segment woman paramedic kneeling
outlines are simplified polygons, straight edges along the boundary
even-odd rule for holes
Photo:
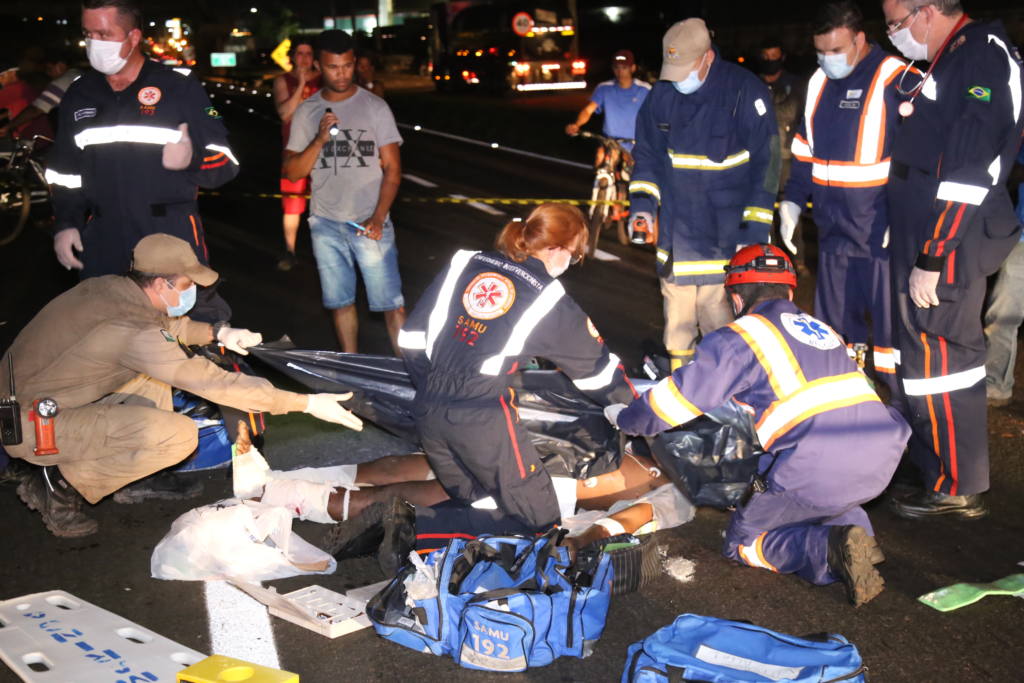
[[[398,568],[411,546],[413,516],[417,548],[435,548],[456,537],[475,537],[481,534],[537,533],[559,523],[561,514],[552,481],[519,421],[512,378],[521,365],[537,356],[554,362],[582,392],[603,406],[632,400],[636,395],[617,356],[609,352],[593,323],[565,291],[558,277],[582,258],[587,240],[587,228],[581,211],[569,205],[542,204],[526,220],[509,222],[497,237],[495,252],[458,251],[422,296],[399,335],[399,344],[417,392],[413,411],[429,465],[449,500],[430,506],[412,507],[397,497],[384,505],[370,506],[357,518],[341,522],[330,532],[326,548],[340,558],[367,553],[383,537],[378,558],[386,572]],[[496,510],[473,508],[472,502],[493,498]]]

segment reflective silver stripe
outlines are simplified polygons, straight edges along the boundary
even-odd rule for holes
[[[45,172],[45,179],[48,184],[58,185],[64,187],[72,189],[78,189],[82,187],[82,175],[63,174],[48,168]]]
[[[81,149],[91,145],[125,142],[156,144],[160,145],[179,142],[181,138],[181,132],[176,128],[167,128],[151,126],[127,125],[116,125],[112,126],[89,128],[77,134],[74,139],[77,146]]]
[[[807,142],[799,138],[799,136],[794,136],[791,146],[791,151],[794,157],[800,158],[801,160],[805,159],[809,161],[813,156],[811,149]]]
[[[238,159],[234,156],[232,151],[226,146],[219,145],[213,144],[206,145],[206,149],[222,153],[226,155],[235,165],[239,165]]]
[[[948,375],[921,379],[903,379],[904,390],[907,395],[918,396],[932,395],[950,392],[970,387],[985,378],[986,370],[984,366],[983,366]]]
[[[886,160],[875,164],[843,164],[814,162],[812,168],[813,177],[826,183],[884,183],[888,180],[890,168],[890,161]]]
[[[547,285],[534,302],[529,306],[515,326],[504,347],[500,353],[487,359],[481,366],[481,374],[490,375],[498,375],[506,358],[521,353],[528,337],[540,322],[554,307],[564,294],[564,288],[560,282],[556,280]]]
[[[946,181],[940,183],[936,196],[938,200],[958,202],[978,206],[983,202],[988,193],[989,189],[984,187]]]
[[[408,331],[403,329],[399,331],[397,342],[400,348],[414,350],[424,350],[426,347],[426,335],[425,331]]]
[[[185,76],[189,76],[192,72],[192,70],[188,68],[182,67],[178,67],[173,69],[176,72],[180,74]]]
[[[574,380],[574,384],[583,391],[600,389],[611,384],[614,378],[615,372],[620,362],[619,357],[614,354],[609,354],[609,360],[607,364],[601,372],[593,376],[586,378]]]
[[[988,37],[989,43],[994,42],[1003,50],[1007,57],[1008,61],[1010,75],[1009,80],[1009,86],[1014,112],[1014,122],[1019,121],[1022,107],[1022,95],[1020,67],[1016,60],[1011,56],[1005,43],[996,36],[990,34]]]
[[[430,358],[437,337],[448,318],[448,312],[455,284],[461,274],[470,260],[479,251],[460,250],[453,257],[443,284],[428,320],[425,348],[426,356]]]
[[[998,155],[988,167],[988,173],[993,179],[992,185],[994,186],[998,184],[1001,173],[1001,159]]]
[[[814,140],[813,118],[819,98],[828,80],[823,70],[820,67],[812,76],[808,84],[804,110],[805,136],[809,149],[812,153],[807,156],[813,156]]]

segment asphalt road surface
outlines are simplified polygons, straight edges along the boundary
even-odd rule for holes
[[[993,471],[989,518],[976,522],[907,522],[894,517],[881,499],[869,508],[888,561],[881,566],[888,589],[869,605],[853,610],[839,586],[813,587],[794,577],[733,565],[718,554],[728,514],[704,508],[685,526],[657,533],[665,558],[692,562],[692,572],[667,573],[638,593],[615,599],[595,654],[584,660],[566,659],[503,680],[570,681],[618,681],[628,646],[686,612],[748,621],[793,634],[835,632],[857,644],[875,681],[1019,681],[1024,649],[1022,601],[996,596],[950,614],[934,611],[915,600],[922,593],[960,581],[989,581],[1021,571],[1024,473],[1021,463],[1024,405],[1018,402],[989,416]],[[188,502],[121,505],[106,500],[91,510],[101,523],[99,534],[82,540],[55,540],[17,499],[11,482],[1,486],[0,600],[60,588],[192,648],[259,661],[274,652],[281,668],[299,673],[303,681],[387,681],[417,678],[457,681],[497,680],[498,676],[460,669],[452,661],[405,649],[364,630],[333,641],[276,618],[265,631],[225,586],[150,579],[150,554],[178,514],[230,495],[230,481],[224,470],[194,475],[206,484],[202,498]],[[258,106],[238,99],[221,104],[244,170],[237,181],[201,201],[213,264],[225,277],[222,293],[235,309],[235,324],[262,331],[267,339],[287,334],[302,348],[337,348],[329,318],[321,307],[307,231],[300,240],[300,266],[285,274],[274,269],[280,252],[279,203],[248,195],[275,189],[280,135]],[[403,164],[407,177],[394,212],[405,295],[411,305],[455,248],[487,248],[504,222],[530,208],[436,203],[440,197],[586,197],[590,180],[586,170],[404,129]],[[616,350],[631,366],[639,362],[642,340],[660,338],[661,303],[651,265],[652,253],[603,241],[601,248],[619,260],[589,261],[565,275],[567,287]],[[371,427],[356,435],[299,415],[273,418],[264,451],[274,467],[281,469],[361,461],[410,450],[411,445]],[[45,302],[76,281],[55,264],[46,235],[30,230],[14,245],[1,250],[0,349]],[[344,562],[336,575],[300,577],[271,582],[282,593],[315,583],[338,592],[381,580],[372,559]],[[364,312],[360,341],[365,352],[389,352],[382,318]],[[324,531],[323,525],[296,521],[294,530],[313,541]],[[858,458],[855,437],[834,445]],[[0,667],[0,681],[15,679]],[[809,282],[800,299],[809,300]]]

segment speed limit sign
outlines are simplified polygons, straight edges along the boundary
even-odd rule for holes
[[[532,17],[528,12],[522,11],[515,14],[512,19],[512,28],[515,33],[520,36],[524,36],[531,32],[534,26],[534,22]]]

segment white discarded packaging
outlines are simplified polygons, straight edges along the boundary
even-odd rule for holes
[[[338,566],[334,558],[291,532],[292,514],[285,508],[265,506],[253,501],[227,499],[214,504],[197,508],[183,514],[172,523],[171,529],[155,548],[151,560],[151,573],[154,578],[180,580],[203,580],[234,579],[256,582],[306,574],[332,574]]]
[[[384,581],[343,594],[315,585],[281,595],[276,590],[242,582],[230,582],[235,586],[268,607],[269,613],[330,638],[334,638],[372,626],[364,611],[370,598],[385,587],[390,582]]]

